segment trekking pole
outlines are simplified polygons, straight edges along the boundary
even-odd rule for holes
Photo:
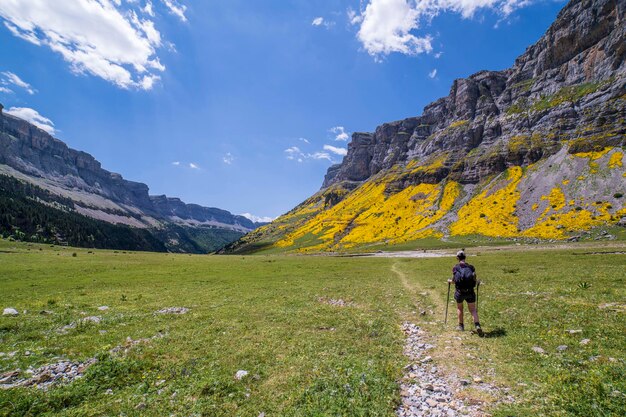
[[[481,281],[479,280],[478,279],[476,290],[476,312],[478,312],[478,299],[479,289]]]
[[[447,324],[448,307],[449,305],[450,287],[451,285],[448,281],[448,289],[446,305],[445,317],[444,321],[444,325]]]

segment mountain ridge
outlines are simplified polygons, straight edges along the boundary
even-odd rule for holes
[[[121,175],[105,170],[93,156],[85,152],[69,148],[65,143],[26,121],[0,111],[0,173],[35,185],[54,194],[71,200],[74,204],[68,209],[84,216],[109,223],[144,229],[161,229],[158,234],[163,236],[163,230],[173,226],[191,229],[204,228],[231,232],[241,235],[254,229],[260,225],[243,216],[230,214],[227,210],[184,203],[178,198],[149,194],[149,187],[145,184],[124,179]],[[178,231],[173,237],[166,234],[161,238],[174,242],[180,238]],[[177,250],[175,243],[167,249]]]
[[[495,237],[565,239],[594,227],[619,223],[626,214],[620,195],[624,193],[623,148],[626,143],[626,24],[626,2],[622,0],[572,0],[565,6],[543,36],[516,59],[512,67],[501,71],[484,70],[453,82],[449,94],[425,106],[422,115],[380,125],[375,131],[354,133],[342,163],[329,167],[319,192],[276,221],[246,236],[227,249],[234,252],[269,247],[281,250],[340,250],[372,244],[389,244],[429,237],[465,236],[474,234]]]

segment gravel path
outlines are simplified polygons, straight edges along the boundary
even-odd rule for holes
[[[489,393],[501,401],[514,402],[512,397],[506,396],[506,390],[484,383],[480,378],[476,378],[472,381],[460,379],[454,375],[446,375],[435,364],[428,351],[437,347],[428,343],[426,332],[413,323],[405,322],[402,327],[406,337],[404,353],[409,359],[411,363],[404,368],[405,373],[400,387],[401,391],[402,403],[396,411],[398,417],[419,417],[423,416],[442,417],[465,416],[475,417],[491,415],[484,411],[486,405],[480,401],[464,401],[459,394],[472,384],[476,389]]]

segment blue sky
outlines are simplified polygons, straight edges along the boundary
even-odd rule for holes
[[[483,69],[505,69],[548,28],[565,2],[550,0],[291,0],[195,0],[65,0],[59,3],[30,0],[1,0],[0,9],[0,102],[13,113],[37,122],[73,148],[89,152],[109,170],[149,185],[151,193],[179,197],[187,202],[223,208],[237,214],[274,217],[284,213],[319,189],[328,166],[341,160],[350,134],[355,131],[372,131],[378,124],[421,114],[424,105],[448,94],[452,81]]]

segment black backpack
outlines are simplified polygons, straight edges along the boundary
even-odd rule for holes
[[[466,265],[459,265],[455,268],[454,277],[454,281],[458,289],[464,290],[468,290],[473,289],[476,285],[476,280],[474,276],[474,271],[469,265],[465,264]]]

